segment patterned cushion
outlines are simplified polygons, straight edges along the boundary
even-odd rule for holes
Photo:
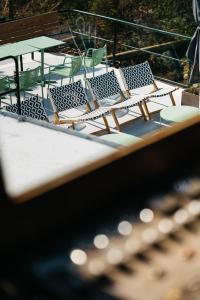
[[[68,109],[75,108],[79,106],[87,104],[88,100],[81,82],[79,79],[79,81],[66,85],[60,87],[50,88],[48,93],[49,93],[50,100],[52,101],[52,104],[57,112],[61,112]]]
[[[154,77],[151,70],[150,66],[148,62],[145,62],[134,66],[124,67],[126,68],[121,68],[121,73],[128,90],[131,90],[148,85],[153,84],[154,81]]]
[[[168,95],[173,92],[177,90],[179,88],[177,87],[166,87],[159,89],[156,91],[148,94],[148,98],[155,98],[164,96]]]
[[[72,118],[68,118],[71,120],[77,122],[83,122],[93,120],[95,120],[103,116],[105,116],[110,113],[110,112],[109,108],[105,108],[101,107],[97,109],[94,109],[96,110],[90,112],[77,117]]]
[[[127,100],[121,102],[114,105],[112,105],[108,108],[113,109],[111,108],[116,109],[123,109],[130,108],[134,106],[136,106],[143,103],[144,97],[140,96],[137,95],[132,98],[127,99]]]
[[[47,120],[48,119],[44,108],[42,103],[38,98],[38,96],[34,96],[30,98],[21,102],[21,115],[24,116],[30,117],[39,120]],[[9,105],[5,107],[4,107],[7,111],[18,114],[18,108],[17,104],[12,104],[14,105]]]
[[[142,96],[145,100],[146,98],[146,101],[151,98],[157,98],[165,96],[170,94],[171,93],[172,93],[177,90],[178,90],[178,87],[174,87],[171,86],[167,87],[160,88],[157,90],[153,92],[146,93],[142,93],[138,92],[137,93],[132,91],[129,93],[133,96]]]
[[[118,81],[114,72],[115,71],[111,71],[102,75],[97,76],[93,78],[88,79],[87,81],[93,93],[97,100],[101,100],[105,98],[113,96],[118,94],[120,97],[121,93],[121,90]]]

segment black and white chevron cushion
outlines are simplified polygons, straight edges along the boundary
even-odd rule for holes
[[[157,98],[165,96],[170,94],[171,93],[172,93],[177,90],[178,90],[178,87],[168,86],[170,87],[165,87],[157,90],[157,91],[150,93],[146,96],[148,96],[148,98]]]
[[[119,95],[119,97],[122,95],[120,87],[116,76],[114,72],[115,71],[113,71],[91,78],[87,79],[89,86],[97,100],[100,100],[111,97],[112,96]]]
[[[82,115],[78,117],[70,118],[70,120],[71,120],[78,123],[80,122],[93,121],[101,117],[108,115],[110,112],[109,108],[105,108],[101,107],[96,109],[95,110],[88,113]]]
[[[60,87],[50,88],[49,91],[49,96],[51,101],[57,112],[61,112],[66,110],[87,104],[88,100],[84,89],[80,80],[79,81],[66,85]]]
[[[113,109],[126,109],[136,106],[140,104],[143,104],[144,100],[144,98],[140,96],[135,96],[135,97],[127,99],[128,100],[123,101],[112,106],[112,105],[108,108]]]
[[[121,68],[121,73],[125,83],[128,90],[131,90],[148,85],[153,84],[154,80],[154,77],[151,70],[149,63],[147,61],[145,62],[137,65]]]
[[[24,116],[30,117],[34,119],[47,121],[48,119],[44,108],[42,103],[38,98],[38,96],[33,96],[28,99],[21,102],[21,115]],[[4,107],[7,111],[18,114],[18,108],[17,104],[12,104],[14,105],[9,105],[5,107]]]

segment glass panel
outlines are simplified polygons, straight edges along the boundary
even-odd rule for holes
[[[74,53],[87,51],[88,48],[95,47],[102,47],[106,42],[108,49],[108,56],[110,65],[115,64],[115,66],[123,66],[132,65],[143,62],[147,60],[149,61],[155,76],[156,76],[182,84],[187,84],[188,74],[188,62],[185,54],[191,38],[190,36],[173,33],[135,23],[88,13],[81,13],[76,11],[72,11],[69,13],[63,14],[61,18],[68,20],[68,28],[71,35],[75,35],[75,37],[68,46],[69,51]]]

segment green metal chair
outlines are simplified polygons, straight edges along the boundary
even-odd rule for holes
[[[107,52],[107,46],[105,45],[101,48],[89,48],[86,53],[84,57],[83,55],[83,66],[84,66],[86,70],[90,68],[92,68],[93,74],[93,78],[95,74],[94,72],[96,66],[99,64],[104,62],[106,65],[106,72],[108,72]]]
[[[41,88],[42,95],[42,99],[44,99],[43,86],[43,84],[41,74],[41,67],[39,66],[33,69],[28,69],[24,71],[20,72],[19,77],[20,91],[23,91],[24,93],[24,99],[25,97],[25,92],[32,89],[35,86],[39,84],[40,84]]]
[[[4,77],[0,77],[0,94],[8,91],[11,89],[10,85],[10,81],[8,76],[2,76]],[[0,105],[1,107],[2,98],[0,95]],[[10,102],[12,105],[12,98],[10,94]]]
[[[77,56],[69,57],[71,56],[66,56],[63,62],[63,64],[55,66],[50,66],[49,68],[48,89],[51,82],[51,75],[57,75],[61,76],[61,85],[63,85],[63,78],[66,77],[70,79],[69,83],[74,82],[74,76],[80,71],[82,64],[82,58],[81,56]],[[50,69],[53,68],[52,70]]]

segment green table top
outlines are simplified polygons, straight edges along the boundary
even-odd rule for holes
[[[120,145],[124,146],[128,146],[132,144],[136,143],[142,140],[141,138],[137,137],[127,134],[120,132],[122,133],[115,133],[107,134],[99,137],[102,139],[113,142]]]
[[[12,43],[0,46],[0,58],[3,58],[7,56],[12,56],[16,57],[25,54],[30,53],[36,51],[35,47],[31,46],[32,45],[23,44],[20,42],[15,42],[17,43]]]
[[[14,43],[10,43],[5,45],[0,46],[0,58],[3,58],[7,56],[14,56],[16,57],[25,54],[34,52],[38,50],[38,49],[41,50],[64,44],[64,42],[51,38],[44,36],[40,36],[42,37],[38,37]]]
[[[165,108],[160,112],[160,118],[169,122],[182,122],[200,113],[200,111],[198,108],[190,106],[173,106]]]
[[[28,45],[36,48],[42,50],[44,49],[53,47],[65,44],[65,42],[52,38],[44,36],[40,36],[42,37],[38,37],[30,39],[25,40],[20,42],[22,44]]]

